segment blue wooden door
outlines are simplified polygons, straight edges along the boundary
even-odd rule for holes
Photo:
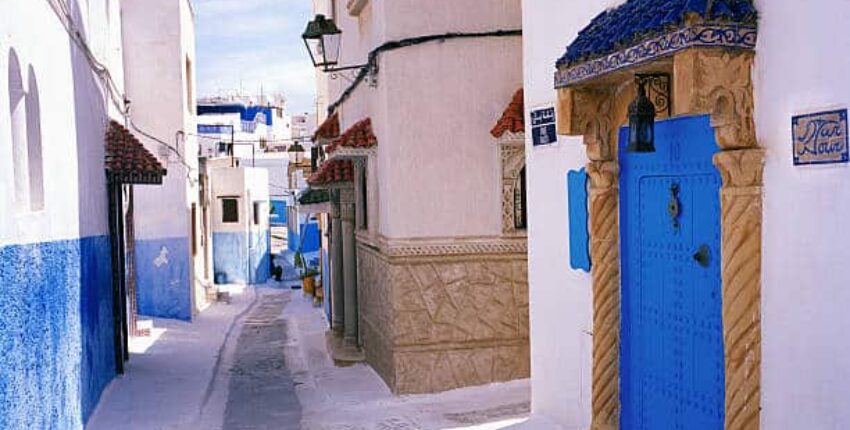
[[[717,148],[708,115],[659,121],[656,125],[656,153],[626,153],[628,129],[624,128],[620,134],[621,259],[622,263],[621,376],[621,427],[625,430],[723,429],[725,385],[721,309],[720,191],[721,179],[711,160]]]

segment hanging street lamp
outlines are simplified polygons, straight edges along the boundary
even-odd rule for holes
[[[288,150],[288,154],[290,162],[297,165],[302,163],[304,157],[305,149],[300,143],[296,141]]]
[[[629,105],[629,141],[626,150],[627,152],[646,153],[652,153],[656,151],[654,143],[654,126],[656,114],[656,107],[647,96],[646,86],[647,80],[645,76],[636,75],[637,92],[637,96],[633,102]]]
[[[302,36],[312,61],[315,68],[321,68],[323,72],[332,73],[332,79],[336,78],[336,73],[341,71],[366,68],[368,65],[357,65],[341,67],[335,67],[339,62],[342,33],[333,20],[328,18],[322,14],[317,14],[313,20],[309,22]]]
[[[309,22],[302,36],[315,68],[322,67],[326,72],[330,67],[338,64],[341,38],[342,32],[336,25],[333,19],[328,19],[325,15],[319,14],[313,20]]]

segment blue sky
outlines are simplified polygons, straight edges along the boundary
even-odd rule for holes
[[[193,0],[196,15],[197,73],[199,96],[212,96],[237,92],[241,87],[246,95],[259,94],[261,83],[266,94],[283,93],[288,99],[290,112],[314,112],[315,90],[314,72],[309,56],[300,37],[312,14],[312,0]]]

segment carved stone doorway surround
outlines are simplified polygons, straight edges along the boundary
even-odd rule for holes
[[[620,400],[619,387],[620,318],[619,194],[618,187],[617,132],[619,127],[627,124],[628,106],[636,94],[633,73],[660,72],[671,74],[673,116],[710,114],[720,152],[715,155],[714,162],[724,180],[721,191],[722,257],[722,309],[726,386],[725,416],[727,429],[758,429],[760,416],[761,315],[760,306],[762,195],[764,150],[757,146],[753,116],[752,70],[755,53],[751,50],[697,47],[684,50],[638,67],[618,71],[558,88],[558,128],[560,134],[584,136],[590,162],[587,169],[591,182],[590,202],[593,309],[592,429],[619,429]]]

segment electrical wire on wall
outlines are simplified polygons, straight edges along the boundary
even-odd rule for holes
[[[196,181],[191,175],[198,170],[185,162],[177,144],[172,145],[137,126],[133,120],[130,110],[131,103],[121,91],[115,81],[108,67],[99,61],[89,46],[82,32],[75,23],[71,11],[64,0],[46,0],[74,44],[80,49],[92,71],[96,74],[101,81],[106,94],[109,99],[124,118],[127,126],[147,138],[166,148],[177,156],[178,161],[188,170],[187,177],[192,182]],[[176,131],[175,140],[186,134],[182,131]]]
[[[523,35],[521,29],[514,30],[499,30],[484,32],[471,32],[467,33],[459,32],[452,32],[441,34],[414,37],[393,41],[387,42],[369,52],[366,65],[362,67],[349,87],[340,95],[339,99],[328,107],[328,114],[332,115],[341,104],[349,98],[359,85],[371,75],[377,74],[378,70],[378,64],[377,60],[379,55],[384,52],[431,42],[441,42],[446,40],[459,39],[497,37],[514,37]]]

